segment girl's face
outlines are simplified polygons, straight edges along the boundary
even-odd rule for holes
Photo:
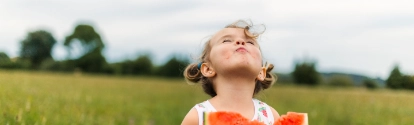
[[[210,42],[211,50],[209,55],[212,66],[217,74],[224,73],[235,73],[239,74],[240,73],[254,75],[252,74],[258,75],[262,68],[262,59],[260,50],[257,41],[245,35],[245,29],[239,28],[225,28],[214,35]]]

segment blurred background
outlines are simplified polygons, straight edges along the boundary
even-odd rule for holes
[[[196,63],[205,43],[210,36],[227,25],[239,19],[250,20],[255,24],[265,24],[266,30],[259,40],[264,60],[275,65],[274,73],[278,76],[278,81],[273,87],[257,97],[270,104],[281,114],[291,111],[308,112],[311,124],[388,124],[414,124],[408,116],[413,116],[414,111],[413,102],[398,102],[404,100],[413,100],[414,80],[414,59],[412,55],[414,43],[414,2],[407,0],[361,0],[339,1],[320,0],[314,1],[212,1],[194,1],[178,0],[174,1],[94,0],[83,1],[77,0],[37,0],[0,0],[0,95],[0,123],[9,124],[178,124],[193,105],[209,98],[202,91],[200,87],[187,85],[182,76],[182,72],[188,63]],[[371,120],[378,117],[382,120]]]

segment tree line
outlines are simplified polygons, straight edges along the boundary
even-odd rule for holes
[[[291,74],[294,83],[314,86],[318,85],[339,86],[344,87],[357,86],[353,79],[348,75],[341,74],[328,77],[323,77],[316,69],[315,65],[316,65],[315,61],[302,61],[304,62],[299,62],[295,64],[294,70]],[[388,77],[385,82],[385,87],[393,89],[405,89],[414,90],[414,76],[401,73],[398,65],[396,65],[390,73]],[[375,80],[367,77],[362,80],[360,85],[372,89],[379,88],[380,84]]]
[[[40,70],[52,71],[73,72],[101,73],[119,75],[142,75],[149,76],[182,77],[182,72],[189,63],[189,59],[181,57],[177,55],[173,56],[165,63],[159,66],[156,65],[152,62],[150,54],[143,54],[132,60],[127,60],[115,63],[108,63],[102,53],[105,44],[100,35],[91,25],[85,24],[80,24],[75,27],[72,33],[66,36],[63,42],[68,54],[66,60],[57,61],[52,58],[51,53],[54,46],[58,41],[54,38],[52,34],[45,30],[39,30],[27,33],[27,36],[20,42],[20,50],[19,57],[11,58],[4,52],[0,52],[0,68],[7,69]],[[316,61],[305,60],[300,62],[296,61],[294,70],[289,75],[278,74],[278,82],[285,83],[293,83],[301,85],[309,85],[314,86],[319,85],[340,86],[344,87],[353,86],[357,86],[352,78],[347,75],[336,75],[325,77],[316,69]],[[400,72],[399,67],[395,66],[390,75],[386,81],[386,87],[394,89],[410,89],[414,90],[414,76],[406,75]],[[360,86],[364,86],[370,88],[378,88],[380,86],[376,80],[366,77],[361,82]]]
[[[20,44],[19,57],[11,58],[5,53],[0,51],[0,68],[7,69],[39,70],[54,71],[71,72],[78,71],[76,72],[99,73],[121,75],[154,75],[170,77],[178,77],[182,76],[181,70],[189,63],[188,59],[180,57],[176,55],[164,64],[160,66],[154,66],[149,54],[141,55],[135,59],[114,63],[108,63],[102,53],[105,46],[104,42],[101,38],[100,34],[96,32],[93,26],[86,24],[79,24],[74,28],[73,33],[66,36],[62,42],[68,54],[65,60],[57,61],[53,59],[51,55],[54,45],[58,42],[52,34],[45,30],[40,30],[29,32],[23,40],[18,43]]]

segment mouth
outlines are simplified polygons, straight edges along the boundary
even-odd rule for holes
[[[243,47],[239,47],[239,48],[235,50],[238,52],[248,52],[247,49],[246,49]]]

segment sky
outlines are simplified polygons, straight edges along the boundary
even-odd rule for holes
[[[316,60],[319,72],[340,72],[358,74],[386,79],[393,67],[398,64],[402,72],[406,74],[414,74],[414,0],[353,0],[343,1],[321,0],[250,0],[232,1],[228,0],[212,1],[196,1],[186,0],[164,1],[153,0],[149,1],[131,0],[24,0],[0,0],[0,52],[6,52],[11,58],[19,55],[20,42],[31,32],[38,30],[48,30],[58,42],[54,47],[52,55],[55,60],[65,60],[67,53],[63,45],[64,38],[72,33],[76,25],[83,23],[92,25],[102,37],[106,46],[103,52],[108,62],[118,62],[127,59],[135,59],[138,54],[150,52],[156,65],[161,65],[173,55],[176,54],[195,59],[201,53],[204,42],[213,34],[228,24],[240,19],[250,20],[255,24],[265,24],[266,30],[259,40],[265,61],[275,64],[274,72],[287,73],[292,71],[297,60]]]

